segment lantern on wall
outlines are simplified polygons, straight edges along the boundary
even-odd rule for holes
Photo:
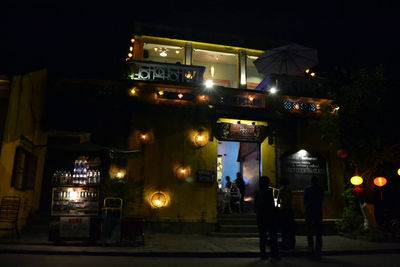
[[[151,196],[151,200],[150,200],[152,207],[157,208],[161,208],[166,206],[167,202],[167,197],[164,193],[160,192],[156,192]]]
[[[342,159],[347,158],[348,156],[348,151],[344,149],[339,149],[337,152],[337,156]]]
[[[350,181],[352,185],[358,186],[359,185],[363,183],[363,178],[360,176],[356,176],[358,175],[351,177]]]
[[[179,167],[175,170],[175,174],[177,178],[181,180],[185,180],[190,174],[190,167],[181,166]]]
[[[384,187],[382,186],[386,185],[387,181],[387,179],[383,177],[376,177],[373,181],[375,185],[379,187]]]
[[[208,142],[208,133],[206,132],[198,132],[194,137],[194,142],[196,146],[201,147],[205,146]]]
[[[153,137],[151,133],[149,132],[138,132],[137,137],[137,139],[140,143],[145,144],[149,144],[153,139]]]

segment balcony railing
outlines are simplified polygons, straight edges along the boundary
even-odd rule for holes
[[[190,85],[198,85],[203,83],[203,78],[205,67],[201,66],[185,65],[177,64],[161,63],[153,62],[135,61],[129,62],[129,78],[133,80],[152,81],[161,81],[166,82],[183,84]]]

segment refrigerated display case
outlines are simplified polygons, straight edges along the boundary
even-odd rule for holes
[[[96,225],[98,225],[99,211],[99,196],[100,172],[99,170],[92,169],[83,161],[76,160],[73,171],[55,171],[52,178],[52,194],[51,213],[53,229],[50,233],[50,239],[55,241],[66,240],[91,240],[95,239],[96,231]]]

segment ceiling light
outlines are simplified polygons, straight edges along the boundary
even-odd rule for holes
[[[162,57],[166,57],[167,55],[167,53],[165,49],[161,50],[161,51],[159,55]]]
[[[276,87],[271,87],[269,91],[270,91],[271,94],[275,94],[277,91]]]

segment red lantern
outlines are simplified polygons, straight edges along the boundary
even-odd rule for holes
[[[387,179],[383,177],[376,177],[373,181],[376,186],[381,187],[382,187],[387,183]]]
[[[352,191],[352,193],[355,197],[360,198],[362,197],[364,193],[363,189],[357,186],[358,187],[355,187]]]
[[[340,149],[337,151],[337,155],[338,157],[343,159],[348,157],[348,151],[344,149]]]

